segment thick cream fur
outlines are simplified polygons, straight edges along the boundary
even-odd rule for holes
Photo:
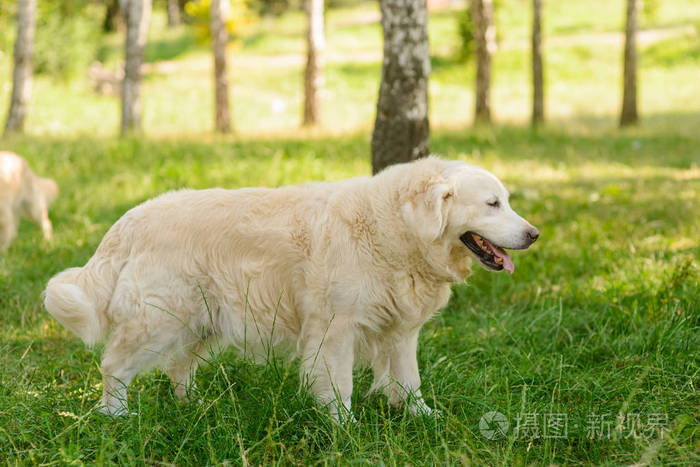
[[[95,254],[83,268],[70,268],[51,279],[45,293],[45,307],[56,319],[90,345],[102,340],[106,342],[102,364],[104,381],[103,408],[111,414],[125,411],[125,388],[136,374],[157,365],[173,379],[178,396],[184,396],[192,386],[192,376],[209,341],[225,342],[264,359],[270,349],[287,349],[301,359],[302,377],[308,380],[314,393],[339,416],[349,409],[353,365],[361,361],[374,369],[374,389],[383,390],[395,405],[412,393],[411,411],[431,412],[421,397],[416,351],[419,328],[449,301],[450,284],[464,280],[471,272],[472,255],[458,238],[479,215],[483,196],[508,196],[504,187],[489,173],[466,164],[431,158],[391,167],[376,176],[331,183],[315,183],[271,189],[266,188],[183,190],[167,193],[131,209],[108,231]],[[507,226],[494,227],[493,235],[514,236],[523,232],[499,232],[527,228],[528,224],[507,208],[501,216]]]

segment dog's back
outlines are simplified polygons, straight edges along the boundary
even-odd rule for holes
[[[15,205],[19,203],[22,190],[26,185],[28,181],[28,175],[29,169],[25,160],[16,154],[8,152],[0,152],[0,201],[3,206],[10,206],[14,209]]]
[[[71,268],[58,274],[48,283],[45,294],[46,309],[60,322],[89,345],[99,342],[111,331],[111,325],[120,326],[121,322],[141,319],[139,303],[147,299],[133,301],[134,296],[156,277],[169,276],[164,282],[174,289],[149,297],[185,321],[195,305],[198,284],[206,285],[213,291],[208,306],[215,307],[218,300],[247,300],[252,308],[273,310],[277,307],[285,307],[284,284],[304,260],[311,243],[308,229],[309,217],[325,212],[322,205],[326,203],[322,184],[273,189],[259,188],[238,189],[181,190],[167,193],[141,204],[124,214],[107,233],[91,259],[83,267]],[[240,289],[250,293],[245,297],[236,297],[222,285],[210,284],[210,276],[225,277]],[[266,275],[265,283],[279,285],[260,291],[255,276]],[[187,310],[179,310],[178,302],[189,301]],[[180,282],[194,291],[188,292],[173,284]]]

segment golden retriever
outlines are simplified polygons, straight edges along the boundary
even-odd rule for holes
[[[0,251],[6,250],[17,235],[20,217],[27,217],[32,219],[40,225],[45,239],[50,240],[52,236],[52,225],[48,216],[48,208],[58,195],[58,187],[53,180],[36,176],[23,158],[16,154],[8,152],[0,152]]]
[[[174,383],[179,398],[191,395],[194,374],[207,343],[215,340],[238,347],[242,351],[265,356],[269,348],[288,348],[301,360],[302,379],[335,417],[350,417],[353,365],[359,362],[371,365],[374,373],[373,389],[383,390],[393,405],[408,400],[412,413],[431,413],[421,396],[416,352],[419,331],[424,323],[449,301],[451,284],[463,281],[470,273],[473,259],[491,270],[514,269],[506,249],[526,249],[537,239],[539,232],[510,208],[507,189],[490,172],[465,163],[431,158],[393,166],[374,176],[277,188],[183,190],[167,193],[131,209],[110,228],[88,264],[61,272],[50,280],[45,292],[45,307],[57,320],[89,345],[106,340],[102,362],[103,390],[101,410],[114,415],[126,412],[126,388],[137,373],[160,366]]]

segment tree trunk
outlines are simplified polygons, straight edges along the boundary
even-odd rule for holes
[[[15,132],[23,132],[24,124],[31,93],[32,77],[32,59],[34,39],[36,24],[36,0],[19,0],[18,5],[18,14],[17,37],[15,44],[14,51],[13,85],[8,114],[4,131],[5,135]]]
[[[214,64],[215,110],[215,129],[219,132],[229,132],[231,128],[229,109],[229,103],[227,73],[226,47],[228,40],[228,32],[226,29],[224,18],[224,8],[229,5],[224,5],[225,0],[212,0],[210,8],[210,27],[212,38],[212,44]]]
[[[122,109],[121,130],[122,134],[141,131],[142,121],[140,96],[141,74],[141,67],[143,59],[151,10],[151,0],[123,0],[122,9],[126,16],[127,28],[125,46],[125,62],[124,77],[122,85]]]
[[[185,15],[185,7],[189,0],[176,0],[179,8],[181,20]]]
[[[177,0],[167,0],[167,10],[168,26],[172,28],[179,26],[181,22],[180,7]]]
[[[376,173],[388,165],[414,160],[429,155],[428,84],[430,65],[427,24],[428,20],[426,0],[380,0],[384,46],[381,82],[379,92],[375,124],[371,143],[373,172]]]
[[[637,60],[636,41],[637,21],[639,0],[627,0],[625,39],[624,62],[623,100],[620,121],[621,126],[636,124],[638,122],[637,101]]]
[[[106,7],[105,15],[102,28],[104,32],[113,32],[117,30],[119,25],[120,7],[120,0],[106,0]]]
[[[533,14],[532,37],[532,70],[533,90],[532,125],[536,126],[544,121],[544,92],[543,67],[541,37],[541,20],[542,0],[533,0]]]
[[[492,23],[492,0],[472,0],[471,4],[474,29],[474,37],[477,60],[476,83],[475,110],[475,122],[490,122],[491,118],[490,105],[491,58],[491,54],[495,51],[495,29]]]
[[[324,28],[324,0],[306,0],[305,5],[308,19],[307,40],[307,59],[304,80],[305,99],[304,108],[303,125],[308,126],[317,125],[320,121],[320,108],[319,95],[323,86],[323,52],[325,47]]]

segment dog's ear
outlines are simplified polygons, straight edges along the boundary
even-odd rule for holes
[[[454,192],[452,184],[442,177],[435,177],[413,190],[409,197],[402,203],[401,208],[403,219],[409,227],[418,237],[427,242],[432,242],[442,236],[447,225],[448,211]]]

